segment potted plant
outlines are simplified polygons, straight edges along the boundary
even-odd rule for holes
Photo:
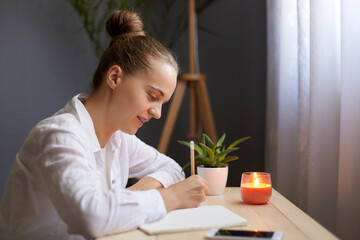
[[[215,144],[206,134],[202,134],[202,140],[198,145],[194,143],[194,149],[197,154],[195,158],[195,165],[197,165],[197,171],[198,175],[205,179],[208,184],[209,191],[208,195],[218,195],[222,194],[226,185],[228,173],[228,162],[236,160],[239,158],[236,156],[228,156],[228,154],[237,150],[238,149],[237,145],[242,142],[252,137],[249,136],[239,139],[235,141],[226,148],[223,144],[226,134],[224,133],[219,140]],[[184,145],[190,147],[190,143],[186,141],[178,141],[179,143]],[[190,162],[183,166],[183,170],[191,164]]]

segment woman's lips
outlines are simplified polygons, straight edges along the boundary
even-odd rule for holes
[[[143,126],[143,124],[149,121],[148,119],[144,118],[137,116],[139,117],[137,117],[139,121],[141,126]]]

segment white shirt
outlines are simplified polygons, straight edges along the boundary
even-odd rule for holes
[[[109,167],[108,167],[111,162],[112,162],[111,159],[107,158],[106,155],[106,145],[105,147],[101,149],[102,156],[104,164],[101,177],[102,189],[104,192],[112,188],[109,187],[111,186],[108,180],[110,177]]]
[[[108,191],[103,191],[101,179],[104,163],[100,147],[91,118],[82,102],[86,99],[87,95],[81,94],[76,96],[62,109],[53,116],[38,123],[29,134],[24,144],[16,157],[8,177],[0,208],[0,239],[75,239],[92,238],[137,228],[141,224],[151,222],[161,218],[166,214],[166,208],[158,190],[138,191],[131,191],[125,189],[128,178],[141,178],[147,176],[153,177],[159,181],[166,187],[184,179],[179,165],[170,158],[160,153],[150,146],[145,144],[136,137],[118,131],[113,134],[106,147],[106,156],[109,161],[107,179],[110,186]]]

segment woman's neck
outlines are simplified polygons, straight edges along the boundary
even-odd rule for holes
[[[92,119],[97,137],[100,145],[103,149],[104,148],[110,138],[115,131],[111,127],[108,120],[108,110],[107,105],[108,107],[106,94],[103,94],[99,91],[95,92],[94,91],[84,103],[84,105]]]

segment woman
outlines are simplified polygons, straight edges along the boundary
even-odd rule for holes
[[[106,29],[112,39],[108,47],[104,52],[93,78],[93,91],[88,97],[84,94],[77,95],[62,109],[53,116],[38,123],[31,131],[16,158],[9,175],[0,210],[0,239],[76,239],[91,238],[133,229],[144,223],[151,222],[161,218],[169,211],[180,208],[196,207],[203,201],[208,190],[205,181],[198,176],[193,176],[184,180],[180,167],[176,162],[142,142],[134,135],[140,127],[152,118],[160,119],[162,103],[168,102],[175,88],[178,66],[171,53],[157,41],[145,35],[142,22],[137,13],[125,11],[116,11],[108,19]],[[141,180],[126,190],[125,188],[128,177],[135,177]]]

